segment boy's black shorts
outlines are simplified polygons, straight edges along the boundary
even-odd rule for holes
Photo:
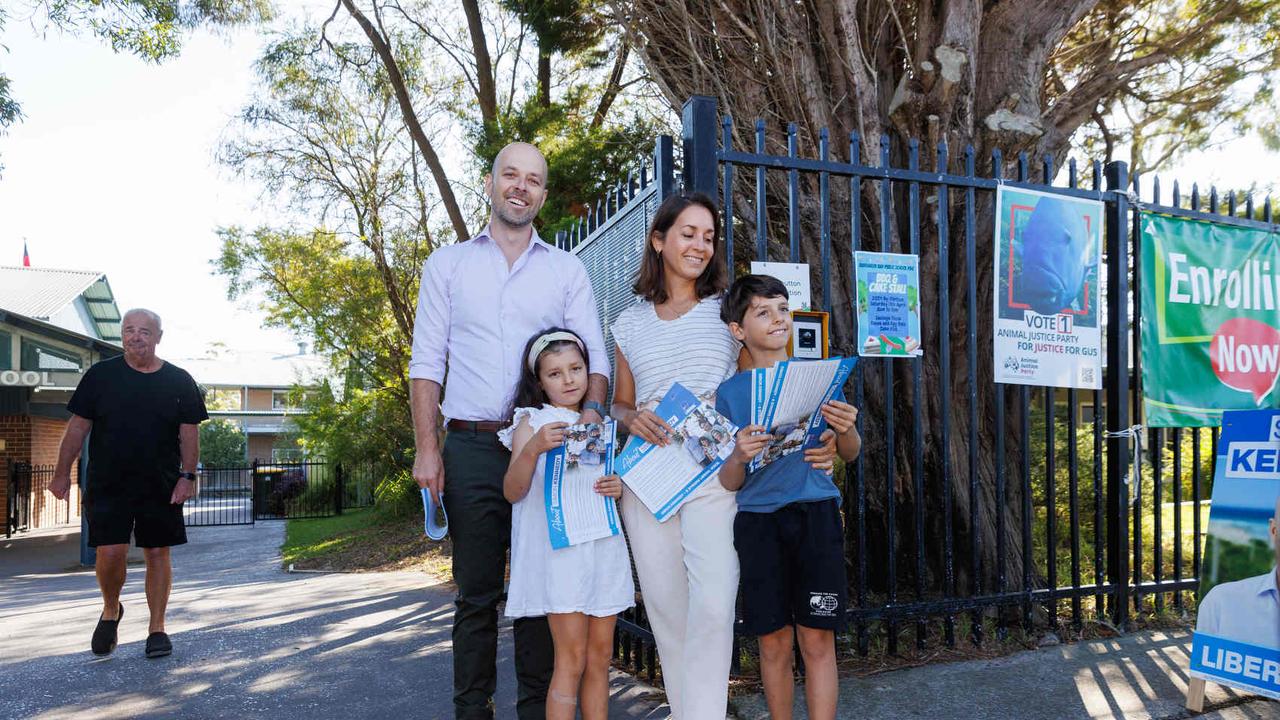
[[[847,595],[842,523],[837,499],[789,504],[771,513],[738,512],[734,527],[734,542],[740,561],[745,633],[756,636],[768,634],[791,624],[812,628],[838,630],[844,626]]]
[[[136,546],[142,548],[168,547],[187,543],[182,505],[168,503],[167,499],[145,499],[121,496],[105,496],[91,492],[85,501],[84,509],[89,531],[88,546],[93,547],[107,545],[128,544],[132,534]]]

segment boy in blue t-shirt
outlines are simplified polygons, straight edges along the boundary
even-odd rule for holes
[[[843,626],[846,597],[843,531],[839,508],[840,493],[828,472],[816,469],[803,460],[803,452],[792,452],[753,472],[747,473],[747,464],[768,446],[773,437],[760,425],[748,425],[751,418],[751,372],[740,373],[723,382],[717,390],[716,410],[742,428],[736,438],[736,447],[719,471],[719,480],[726,489],[737,492],[738,513],[734,525],[734,544],[740,559],[745,631],[759,637],[762,679],[771,718],[791,718],[793,702],[793,625],[806,668],[805,691],[809,718],[830,720],[836,715],[837,683],[834,631]],[[787,345],[793,329],[786,287],[773,276],[746,275],[735,281],[723,298],[721,315],[733,336],[745,344],[752,368],[767,368],[788,358]],[[820,410],[836,437],[837,452],[846,462],[857,458],[862,443],[855,426],[858,411],[839,393]]]

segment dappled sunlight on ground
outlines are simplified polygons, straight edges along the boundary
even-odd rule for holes
[[[290,574],[279,570],[283,524],[261,523],[255,526],[189,529],[190,544],[173,550],[175,582],[166,626],[175,646],[173,656],[149,661],[142,655],[148,620],[140,567],[131,566],[122,600],[125,607],[118,649],[106,659],[95,658],[87,647],[101,607],[94,574],[88,570],[65,571],[76,559],[79,547],[66,539],[13,541],[0,551],[0,702],[3,718],[122,718],[145,717],[321,719],[362,717],[451,718],[451,628],[453,590],[421,572],[341,574]],[[503,625],[499,650],[498,717],[514,717],[515,694],[510,631]],[[668,714],[651,699],[611,713],[611,717],[660,718]]]

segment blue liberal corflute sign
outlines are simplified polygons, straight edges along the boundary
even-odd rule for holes
[[[1280,597],[1277,590],[1277,564],[1280,560],[1280,410],[1226,411],[1216,459],[1208,537],[1204,554],[1196,630],[1194,635],[1190,671],[1195,676],[1280,699]]]

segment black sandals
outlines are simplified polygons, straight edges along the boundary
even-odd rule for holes
[[[147,637],[145,648],[145,654],[147,658],[156,658],[170,655],[172,652],[172,645],[168,635],[164,632],[153,632]]]
[[[119,604],[116,620],[107,620],[101,616],[94,631],[91,642],[91,648],[94,655],[101,656],[109,655],[115,648],[117,644],[117,631],[119,622],[123,615],[123,605]]]

